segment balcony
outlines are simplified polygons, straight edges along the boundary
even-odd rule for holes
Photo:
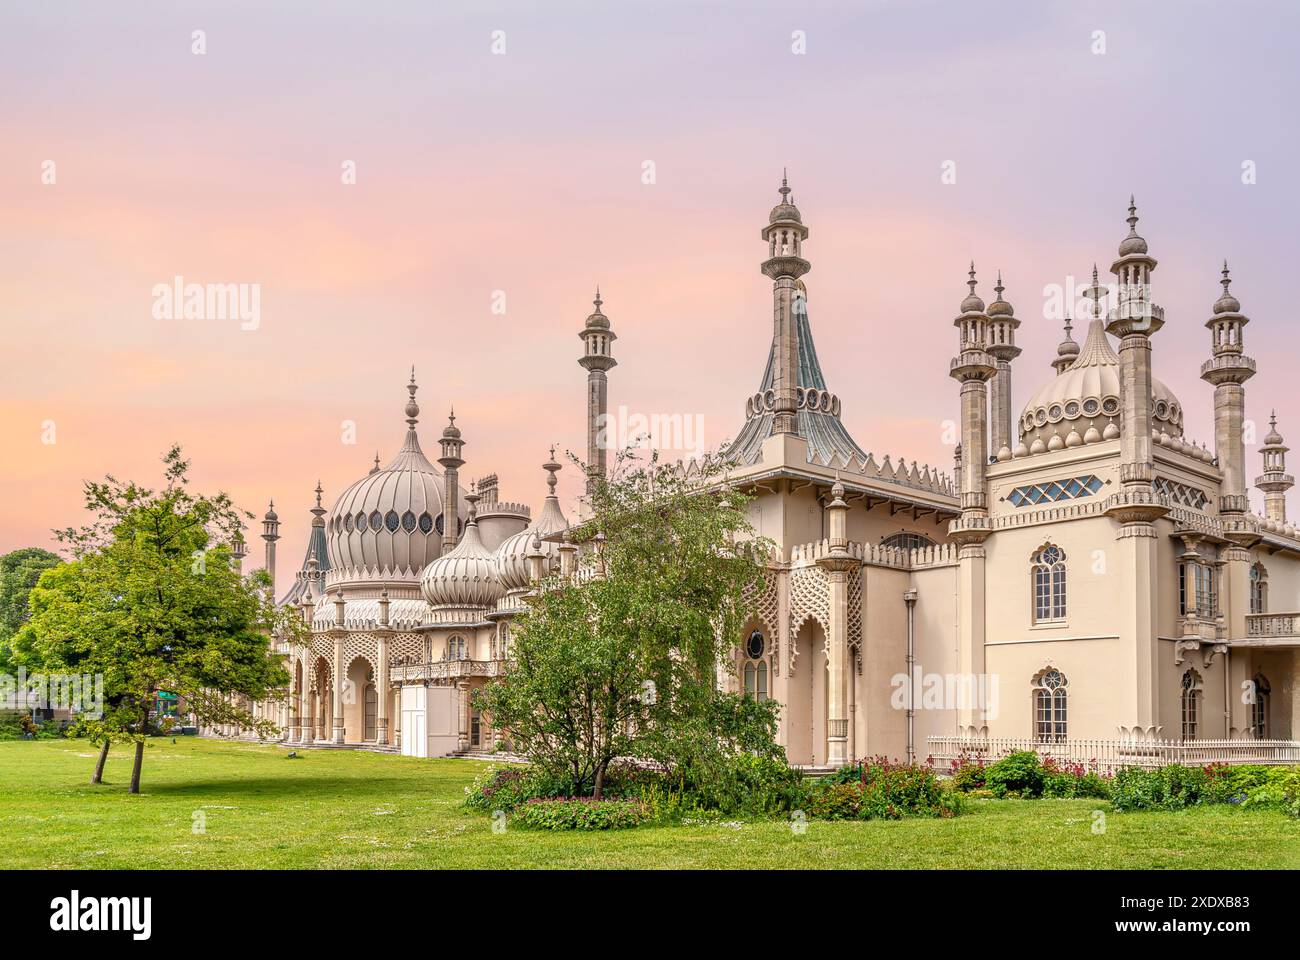
[[[507,661],[497,660],[482,661],[466,659],[437,661],[431,663],[398,665],[390,667],[390,681],[394,683],[416,683],[430,681],[452,681],[474,677],[499,677],[504,675]]]
[[[1262,647],[1300,647],[1300,613],[1288,612],[1284,613],[1272,613],[1250,614],[1246,615],[1246,638],[1232,641],[1234,646]]]

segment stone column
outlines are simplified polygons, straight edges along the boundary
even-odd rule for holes
[[[341,632],[337,632],[334,637],[333,678],[332,703],[333,727],[333,743],[340,744],[345,742],[343,691],[344,653],[344,636]]]
[[[377,698],[377,733],[376,737],[378,745],[385,745],[389,742],[388,733],[389,720],[388,716],[390,692],[389,644],[389,629],[381,628],[377,633],[377,665],[376,676]]]
[[[469,746],[469,683],[462,680],[455,683],[460,701],[458,705],[459,726],[458,735],[458,750],[465,751]]]
[[[830,551],[817,562],[826,572],[829,584],[828,667],[828,682],[827,763],[835,768],[848,762],[847,662],[848,658],[848,574],[860,561],[849,552],[846,531],[847,505],[843,499],[844,488],[837,480],[831,491],[831,501],[826,505]]]
[[[1270,739],[1289,739],[1295,741],[1300,740],[1300,649],[1293,649],[1292,654],[1291,671],[1289,681],[1291,693],[1291,701],[1290,728],[1287,734],[1283,735],[1280,731],[1276,732],[1270,731]]]

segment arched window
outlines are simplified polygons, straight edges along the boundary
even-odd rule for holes
[[[1268,612],[1267,598],[1268,578],[1267,569],[1259,562],[1253,564],[1249,571],[1250,585],[1250,614],[1261,614]]]
[[[1049,543],[1040,548],[1032,557],[1033,618],[1035,623],[1061,621],[1066,618],[1067,602],[1066,556],[1058,546]]]
[[[1056,668],[1048,667],[1034,679],[1033,698],[1034,734],[1035,741],[1041,743],[1064,742],[1067,734],[1067,678]]]
[[[1257,739],[1267,739],[1269,735],[1268,722],[1271,688],[1267,679],[1261,674],[1257,674],[1253,680],[1253,699],[1251,705],[1251,728],[1253,737]]]
[[[466,643],[464,638],[457,635],[449,638],[447,642],[446,650],[444,659],[451,661],[457,661],[466,659]]]
[[[755,630],[749,634],[743,647],[744,660],[742,671],[745,695],[760,701],[769,699],[768,681],[769,669],[766,657],[767,649],[765,639],[761,631]]]
[[[1183,675],[1181,685],[1182,689],[1181,700],[1181,732],[1183,741],[1191,741],[1197,739],[1202,697],[1201,678],[1195,670],[1189,669]]]
[[[927,547],[935,545],[935,541],[919,533],[904,531],[882,538],[881,547],[888,548],[908,550]]]
[[[377,689],[373,683],[367,683],[364,693],[364,732],[363,739],[367,741],[373,741],[377,739],[377,708],[378,700]]]
[[[496,659],[505,660],[509,658],[510,633],[509,628],[509,624],[505,622],[501,622],[499,626],[497,645]]]

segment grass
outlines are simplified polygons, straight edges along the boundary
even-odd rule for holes
[[[781,822],[696,823],[593,834],[549,834],[510,828],[494,835],[490,819],[461,810],[465,787],[483,767],[478,760],[421,760],[351,751],[298,751],[301,759],[289,760],[283,747],[181,738],[152,740],[146,750],[141,795],[128,795],[129,750],[115,746],[101,787],[89,786],[94,750],[84,741],[0,742],[0,862],[10,868],[730,868],[1300,868],[1300,824],[1274,811],[1213,807],[1166,813],[1112,813],[1104,802],[1088,800],[975,800],[969,813],[953,820],[811,823],[801,836]],[[1094,810],[1105,810],[1105,833],[1093,833]]]

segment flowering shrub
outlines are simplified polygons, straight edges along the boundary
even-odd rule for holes
[[[929,765],[897,764],[883,757],[875,757],[860,763],[843,767],[819,781],[813,790],[810,806],[812,816],[822,819],[899,819],[912,816],[935,817],[951,817],[960,813],[964,805],[960,792],[944,787]]]
[[[556,831],[565,830],[607,830],[633,828],[649,820],[649,811],[640,801],[624,799],[605,799],[597,801],[591,798],[570,797],[551,799],[536,798],[526,801],[518,810],[518,818],[523,825],[531,828]]]
[[[489,813],[498,810],[510,811],[533,798],[565,797],[572,793],[572,785],[569,781],[549,775],[537,768],[522,766],[510,766],[499,768],[490,768],[479,775],[468,789],[465,804],[470,809]]]
[[[1043,794],[1044,768],[1037,754],[1033,751],[1016,751],[1002,757],[989,766],[985,781],[995,797],[1037,798]]]
[[[1243,796],[1239,787],[1234,787],[1234,778],[1227,766],[1186,767],[1175,763],[1160,768],[1148,769],[1133,767],[1122,769],[1115,774],[1111,787],[1111,801],[1116,810],[1124,811],[1158,809],[1170,810],[1211,803],[1240,802]]]
[[[973,757],[963,752],[958,758],[952,761],[950,773],[954,788],[966,793],[986,787],[986,775],[987,771],[982,757]]]

